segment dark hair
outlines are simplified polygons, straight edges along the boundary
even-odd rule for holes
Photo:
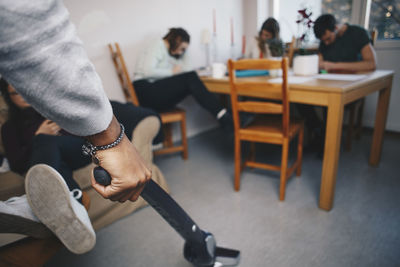
[[[263,29],[264,30],[270,32],[273,36],[273,38],[279,38],[279,33],[280,29],[279,24],[277,20],[271,17],[270,17],[263,23],[261,29],[259,33],[260,36]]]
[[[319,16],[315,22],[314,23],[314,32],[315,36],[319,39],[325,34],[326,30],[328,30],[334,32],[335,30],[336,25],[336,21],[335,17],[331,14],[324,14],[320,16]]]
[[[170,28],[169,31],[163,38],[165,40],[169,43],[170,49],[170,51],[172,51],[178,48],[181,43],[184,42],[190,43],[190,36],[187,32],[187,31],[182,28]]]
[[[10,95],[8,90],[9,84],[4,78],[1,78],[0,81],[0,88],[1,94],[3,97],[8,107],[8,116],[10,120],[16,119],[19,113],[20,109],[16,106],[12,100],[11,101]]]

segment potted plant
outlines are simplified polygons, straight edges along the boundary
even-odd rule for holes
[[[299,17],[296,21],[299,31],[301,35],[298,39],[297,46],[299,49],[298,55],[294,59],[293,64],[293,68],[294,74],[299,75],[313,75],[318,73],[318,55],[314,55],[308,51],[305,47],[309,41],[309,37],[311,33],[314,21],[311,18],[312,12],[307,10],[307,8],[298,10]]]

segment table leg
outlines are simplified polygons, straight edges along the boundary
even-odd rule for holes
[[[390,97],[392,82],[390,79],[386,88],[382,89],[379,93],[379,95],[376,113],[375,123],[373,137],[370,154],[369,164],[376,167],[379,163],[381,155],[383,140],[384,133],[386,125]]]
[[[327,122],[325,140],[324,154],[322,171],[319,206],[320,208],[328,211],[332,209],[338,165],[342,129],[342,125],[344,110],[344,102],[341,94],[330,94],[327,110]]]

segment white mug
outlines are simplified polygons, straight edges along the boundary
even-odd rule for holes
[[[297,56],[294,58],[293,65],[293,71],[295,75],[304,75],[302,76],[313,75],[318,74],[318,59],[319,61],[318,55],[303,55],[301,56]]]
[[[226,70],[227,69],[225,64],[221,63],[213,63],[212,66],[212,77],[215,78],[223,78],[225,76]]]

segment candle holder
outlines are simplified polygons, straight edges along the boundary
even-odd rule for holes
[[[210,69],[211,65],[211,53],[210,49],[211,35],[208,29],[204,29],[202,35],[202,44],[204,44],[205,50],[205,55],[206,69]]]
[[[217,36],[215,32],[212,36],[211,41],[211,51],[212,59],[212,63],[218,62],[218,55],[217,40]]]

